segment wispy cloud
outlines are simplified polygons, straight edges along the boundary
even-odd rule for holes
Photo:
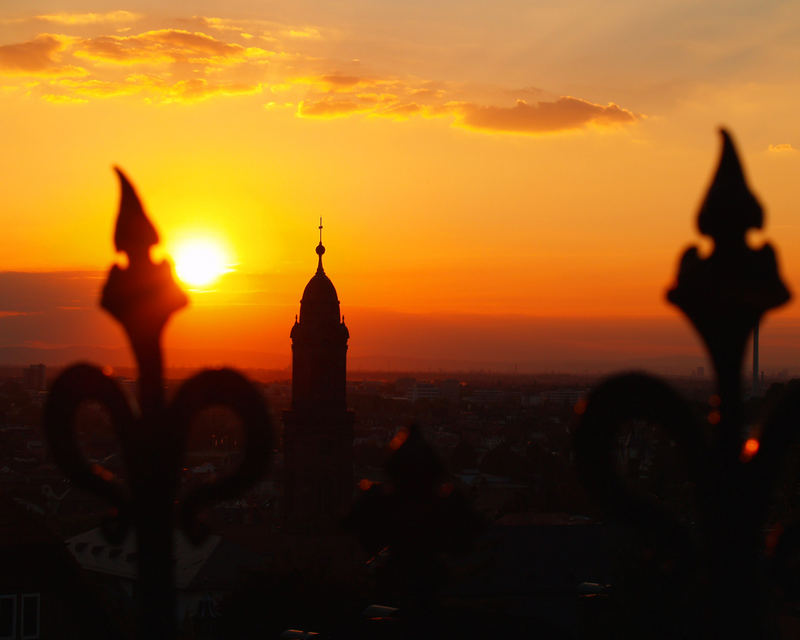
[[[66,103],[73,99],[85,102],[87,98],[109,98],[139,93],[149,84],[140,76],[132,75],[122,81],[107,81],[89,78],[79,79],[64,79],[51,83],[51,87],[61,89],[64,93],[58,94],[51,94],[48,100],[55,103]]]
[[[123,10],[118,10],[105,13],[70,13],[62,12],[58,13],[37,15],[35,19],[41,21],[64,25],[89,25],[111,23],[120,23],[136,21],[142,17],[142,15]]]
[[[75,105],[88,103],[88,100],[84,98],[80,98],[72,95],[47,93],[43,97],[44,100],[53,104],[71,104]]]
[[[259,19],[237,19],[209,16],[193,16],[192,18],[181,20],[185,23],[194,25],[198,28],[234,32],[244,37],[257,37],[267,41],[292,40],[322,40],[331,32],[318,26],[308,25],[292,25],[282,24],[274,21]]]
[[[65,79],[51,84],[51,87],[59,89],[62,93],[48,94],[45,99],[53,103],[69,104],[84,103],[93,98],[109,98],[141,94],[151,99],[164,103],[191,103],[203,101],[213,97],[251,95],[261,93],[264,85],[257,83],[245,83],[213,81],[205,78],[194,78],[176,81],[168,81],[154,74],[132,74],[120,81],[104,81],[93,79]]]
[[[293,108],[297,117],[327,119],[360,116],[405,120],[417,117],[440,118],[460,127],[486,132],[530,135],[595,128],[619,128],[642,119],[638,113],[613,103],[601,104],[571,96],[546,98],[546,92],[524,88],[514,92],[498,87],[494,91],[399,74],[366,72],[359,61],[343,64],[325,54],[324,39],[338,36],[314,26],[295,26],[260,20],[241,20],[199,16],[162,23],[163,27],[136,32],[117,28],[103,34],[103,24],[130,23],[148,18],[124,10],[105,13],[62,13],[42,15],[35,19],[66,25],[94,25],[89,36],[42,33],[30,41],[0,46],[0,74],[29,76],[40,85],[28,91],[54,104],[81,104],[91,100],[138,96],[154,103],[186,103],[267,93],[271,94],[264,104],[270,108]]]
[[[81,40],[74,48],[75,55],[96,62],[129,65],[145,63],[173,63],[220,64],[241,62],[248,59],[269,57],[273,53],[259,47],[247,47],[234,43],[229,43],[201,32],[192,32],[176,29],[160,29],[129,36],[103,36]]]
[[[300,117],[308,117],[329,118],[340,117],[368,111],[372,109],[372,105],[365,105],[357,101],[351,100],[342,100],[326,99],[317,101],[301,101],[298,107],[297,114]]]
[[[612,103],[605,106],[570,96],[563,96],[554,101],[541,101],[531,105],[519,99],[514,107],[482,106],[471,104],[461,104],[454,106],[461,122],[466,127],[482,130],[531,134],[579,129],[589,125],[608,126],[634,123],[638,117],[630,111]]]
[[[421,106],[415,103],[396,103],[382,110],[379,115],[395,119],[402,120],[406,119],[414,115],[420,114],[423,110]]]
[[[28,76],[39,82],[38,94],[51,104],[83,104],[91,99],[112,98],[139,94],[153,102],[170,103],[198,102],[213,97],[252,95],[263,91],[261,65],[277,54],[262,48],[245,46],[203,33],[176,29],[158,29],[131,35],[107,35],[85,38],[55,34],[41,34],[32,40],[0,47],[0,75]]]
[[[163,102],[176,102],[189,103],[202,101],[214,97],[251,95],[263,92],[263,86],[259,83],[252,84],[241,83],[212,82],[202,78],[196,78],[169,85],[163,89]]]
[[[772,153],[785,154],[792,154],[798,151],[791,144],[787,143],[781,143],[779,144],[769,144],[768,151]]]
[[[591,126],[598,127],[610,127],[633,124],[641,117],[615,104],[601,105],[569,96],[564,96],[552,101],[541,101],[531,105],[519,99],[514,107],[496,106],[454,101],[441,103],[434,100],[424,105],[406,98],[415,91],[403,89],[401,95],[357,93],[343,95],[341,91],[331,91],[330,95],[301,102],[296,114],[301,117],[333,118],[357,114],[365,114],[403,119],[416,115],[431,117],[452,117],[461,126],[479,131],[524,134],[539,134],[577,130]]]
[[[51,34],[41,34],[32,40],[25,42],[0,46],[0,74],[7,75],[52,76],[80,76],[89,73],[84,69],[74,65],[62,63],[61,56],[72,40],[67,36]]]

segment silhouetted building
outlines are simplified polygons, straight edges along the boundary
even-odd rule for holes
[[[316,249],[319,258],[317,271],[306,286],[301,302],[300,313],[291,331],[293,359],[292,401],[291,410],[284,413],[284,451],[285,455],[284,494],[284,515],[286,528],[293,531],[319,531],[335,529],[351,504],[353,493],[353,414],[346,409],[346,356],[349,333],[340,314],[339,302],[335,288],[323,270],[322,259],[325,249],[322,243],[320,222],[320,242]]]
[[[25,388],[32,391],[42,391],[45,389],[46,371],[46,366],[43,364],[36,364],[30,365],[24,370],[24,375],[23,380]]]
[[[102,599],[80,575],[78,566],[65,548],[61,539],[49,529],[42,518],[21,505],[18,501],[4,493],[0,493],[0,608],[0,638],[17,639],[62,638],[99,638],[120,637],[108,612],[101,604]]]

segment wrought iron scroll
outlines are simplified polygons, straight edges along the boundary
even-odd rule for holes
[[[721,161],[699,212],[698,230],[714,240],[713,252],[704,259],[694,246],[683,253],[675,286],[666,294],[669,301],[681,309],[703,339],[715,369],[717,390],[709,408],[707,429],[697,424],[690,406],[664,382],[644,374],[625,374],[606,380],[591,393],[576,432],[575,447],[578,467],[587,490],[608,512],[632,524],[650,538],[676,551],[690,571],[698,594],[695,637],[732,637],[771,638],[778,633],[764,552],[764,530],[775,485],[800,418],[800,400],[789,396],[754,429],[747,428],[743,413],[742,366],[746,345],[754,327],[764,313],[786,302],[790,296],[779,275],[774,251],[769,244],[755,250],[746,243],[746,231],[763,226],[762,208],[748,188],[732,139],[723,129]],[[614,462],[618,429],[628,420],[643,419],[661,425],[685,453],[694,486],[700,521],[692,528],[645,494],[638,493],[619,473]]]
[[[175,283],[169,262],[153,263],[149,248],[158,242],[157,232],[150,222],[132,185],[120,169],[116,169],[121,186],[120,206],[114,237],[115,247],[128,255],[128,267],[113,266],[103,289],[101,304],[124,328],[138,364],[138,408],[132,407],[118,385],[99,368],[88,364],[75,364],[60,374],[51,387],[44,412],[44,428],[55,461],[74,484],[107,500],[113,508],[103,530],[111,542],[120,542],[132,527],[138,542],[138,579],[136,596],[139,613],[139,638],[174,638],[176,634],[173,547],[175,520],[193,541],[199,542],[206,533],[197,516],[202,508],[214,502],[236,497],[255,484],[268,470],[273,434],[269,413],[261,394],[244,376],[230,369],[206,370],[184,382],[170,403],[165,402],[161,334],[171,314],[186,305],[186,296]],[[240,419],[245,438],[242,462],[231,474],[179,495],[179,483],[189,428],[194,417],[205,408],[225,406]],[[107,410],[120,443],[128,478],[127,486],[105,468],[85,460],[76,439],[75,422],[78,409],[86,402],[97,402]]]

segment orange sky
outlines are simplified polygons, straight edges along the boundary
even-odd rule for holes
[[[0,272],[104,271],[116,258],[110,241],[119,190],[110,165],[121,165],[138,188],[168,253],[193,233],[216,236],[230,250],[235,269],[211,291],[191,294],[194,308],[181,313],[171,331],[211,344],[220,337],[202,331],[212,309],[230,309],[243,350],[254,341],[262,352],[288,354],[288,341],[278,330],[258,333],[257,326],[289,327],[303,286],[314,270],[317,218],[325,217],[326,266],[352,325],[383,314],[432,314],[436,318],[503,315],[580,319],[677,317],[662,299],[684,246],[698,241],[693,218],[716,161],[719,141],[714,129],[724,123],[735,134],[752,187],[766,208],[766,237],[778,248],[784,277],[792,290],[800,279],[800,226],[796,223],[800,44],[795,37],[800,19],[795,2],[609,2],[599,13],[594,3],[344,1],[339,4],[300,2],[278,8],[243,2],[185,2],[165,10],[157,3],[5,2],[0,10],[0,116],[6,153],[1,155],[4,233],[0,235]],[[47,326],[19,335],[3,324],[12,313],[28,313],[10,296],[0,302],[0,344],[67,344],[48,335]],[[366,328],[372,356],[391,349],[392,340]],[[800,317],[797,305],[790,305],[778,316],[789,323]],[[571,349],[604,352],[604,345],[576,343]],[[519,335],[520,344],[532,350],[536,338]],[[352,330],[351,354],[359,352],[358,332]],[[697,349],[689,333],[683,345]]]

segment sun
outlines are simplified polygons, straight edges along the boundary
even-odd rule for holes
[[[213,239],[205,238],[193,238],[184,241],[176,247],[173,253],[176,273],[179,279],[190,286],[199,287],[205,287],[216,281],[220,276],[229,271],[227,255],[221,244]]]

